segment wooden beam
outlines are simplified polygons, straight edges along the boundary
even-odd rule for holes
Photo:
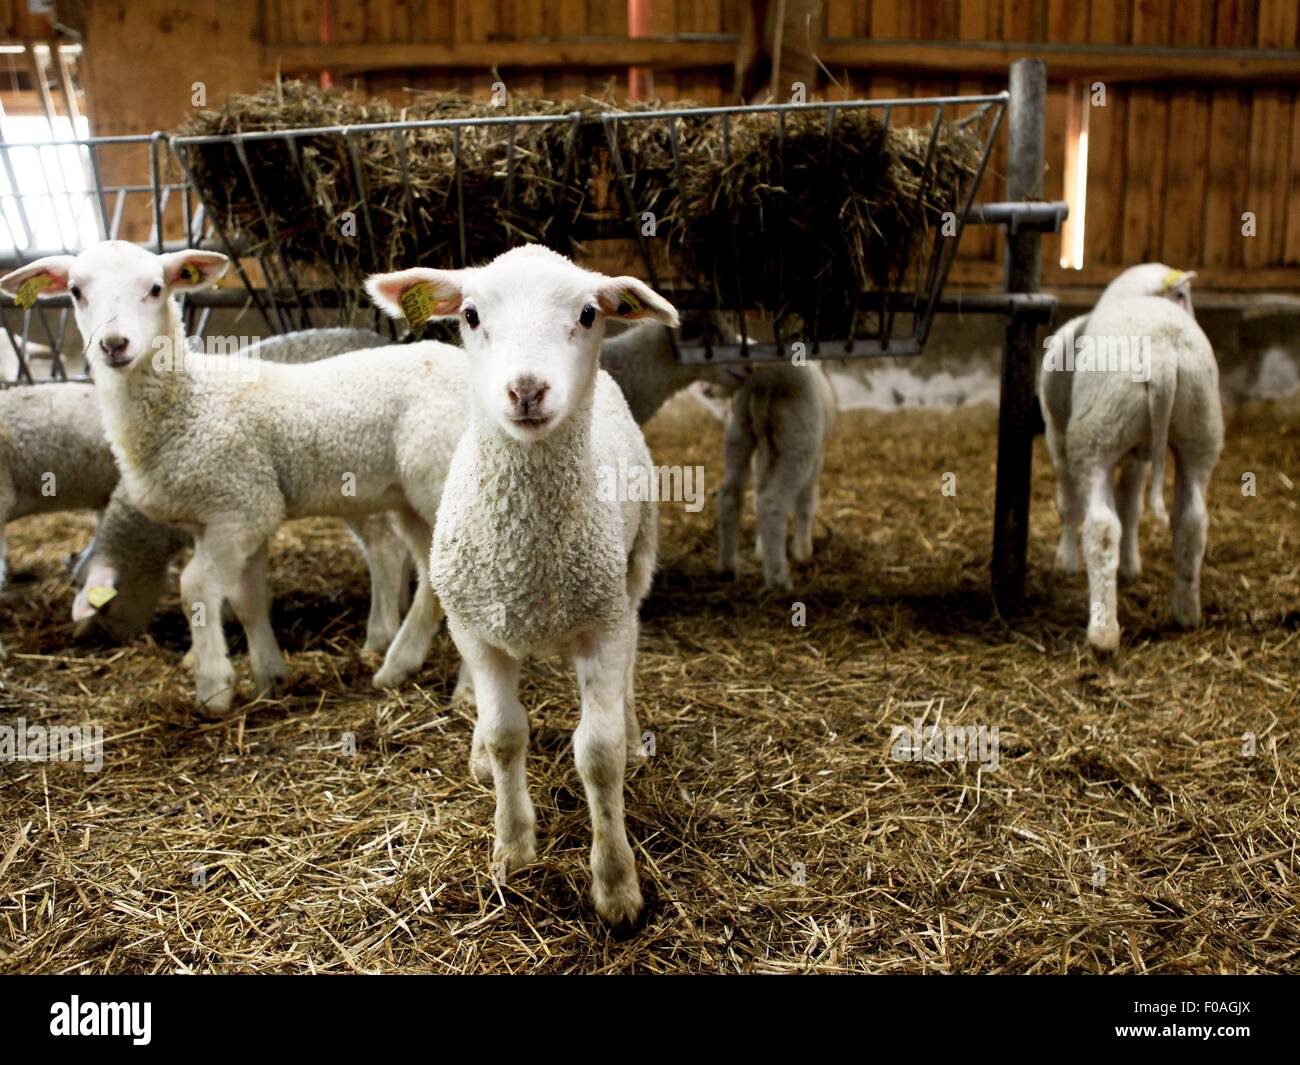
[[[1300,289],[1300,267],[1281,267],[1254,269],[1230,266],[1216,266],[1187,261],[1178,264],[1181,268],[1196,269],[1197,275],[1194,285],[1197,290],[1234,291],[1295,291]],[[1132,263],[1089,264],[1078,270],[1063,268],[1053,263],[1043,263],[1042,286],[1045,291],[1075,288],[1102,289]],[[959,288],[980,289],[1001,289],[1003,280],[1003,266],[995,261],[959,259],[955,261],[949,274],[946,294],[955,297]]]
[[[880,41],[857,39],[829,39],[822,42],[819,57],[832,70],[838,67],[869,67],[874,69],[1004,76],[1009,63],[1022,58],[1040,58],[1046,60],[1051,80],[1078,78],[1114,82],[1209,82],[1300,81],[1300,50],[1104,46],[1081,44],[971,42]]]
[[[649,66],[661,69],[730,66],[734,60],[736,36],[721,34],[703,39],[669,37],[647,38],[557,38],[517,41],[489,41],[315,45],[265,45],[262,55],[262,67],[289,75],[306,73],[325,68],[346,74],[395,69],[498,67],[568,67],[573,68]]]
[[[1024,58],[1044,58],[1052,80],[1085,79],[1118,82],[1300,82],[1300,51],[1273,49],[1146,47],[1080,44],[920,41],[831,38],[819,44],[819,58],[828,66],[926,74],[1004,77],[1010,62]],[[492,67],[568,67],[587,68],[645,66],[668,70],[732,66],[738,41],[734,33],[633,38],[611,37],[558,37],[503,41],[432,42],[427,43],[269,44],[262,49],[262,68],[292,75],[327,69],[348,74],[398,69]]]

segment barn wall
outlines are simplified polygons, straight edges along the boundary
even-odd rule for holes
[[[839,84],[820,89],[830,96],[903,96],[926,93],[994,91],[1005,85],[1005,65],[1014,55],[1044,53],[1049,65],[1049,162],[1043,195],[1062,197],[1069,126],[1081,110],[1068,102],[1096,80],[1106,84],[1105,107],[1090,107],[1085,270],[1058,269],[1060,238],[1047,240],[1047,282],[1097,284],[1128,262],[1157,258],[1201,271],[1203,281],[1223,288],[1300,287],[1300,3],[1288,0],[826,0],[818,52]],[[195,70],[216,98],[280,71],[318,76],[325,69],[333,83],[397,99],[410,87],[486,92],[499,75],[516,92],[566,96],[626,86],[629,62],[652,66],[657,94],[719,102],[729,99],[730,64],[744,0],[651,0],[650,39],[628,43],[627,0],[91,0],[86,6],[86,79],[92,120],[98,133],[171,127],[186,115]],[[997,234],[968,233],[954,277],[968,283],[994,283],[999,275]],[[0,0],[0,22],[11,37],[35,34],[23,0]],[[167,43],[150,56],[150,77],[138,79],[139,42],[160,37]],[[998,150],[985,188],[999,196],[1004,161]],[[1256,235],[1243,236],[1241,215],[1254,213]]]

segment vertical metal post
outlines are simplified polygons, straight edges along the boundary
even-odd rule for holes
[[[998,610],[1004,615],[1014,614],[1022,604],[1024,591],[1035,413],[1036,323],[1026,315],[1013,313],[1006,327],[1001,379],[992,571],[993,597]],[[1042,198],[1042,180],[1045,162],[1046,62],[1032,58],[1011,63],[1008,110],[1007,200],[1014,202]],[[1031,293],[1039,291],[1041,264],[1041,236],[1035,227],[1018,228],[1012,222],[1005,233],[1005,288],[1009,293]]]

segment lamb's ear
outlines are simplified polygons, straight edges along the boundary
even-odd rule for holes
[[[1197,276],[1195,271],[1182,271],[1170,270],[1166,277],[1164,284],[1164,293],[1165,297],[1187,311],[1192,312],[1191,282]]]
[[[47,294],[51,295],[66,292],[69,282],[69,274],[76,257],[69,255],[54,255],[37,260],[0,278],[0,289],[12,296],[21,306],[28,307],[33,305],[38,295]]]
[[[604,278],[596,292],[601,311],[607,315],[625,320],[650,319],[670,327],[677,327],[680,319],[675,308],[665,299],[640,280],[629,276]]]
[[[230,261],[226,255],[217,252],[188,249],[159,256],[163,265],[164,280],[170,289],[189,291],[207,288],[215,284],[228,269]]]
[[[392,318],[405,318],[413,328],[431,319],[453,317],[459,314],[463,299],[463,270],[443,270],[417,267],[390,273],[372,275],[365,280],[365,288],[373,303]]]

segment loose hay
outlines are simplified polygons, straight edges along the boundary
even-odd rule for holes
[[[1056,523],[1045,454],[1038,445],[1027,612],[1009,627],[990,615],[986,590],[996,429],[986,410],[938,418],[850,413],[828,455],[815,565],[805,571],[807,626],[791,626],[791,601],[756,589],[754,563],[735,585],[710,578],[712,512],[662,508],[662,570],[645,609],[637,680],[644,724],[656,734],[656,756],[628,781],[627,812],[650,914],[633,939],[612,941],[585,903],[589,826],[569,743],[576,720],[574,680],[556,661],[528,668],[523,695],[534,729],[528,772],[539,818],[539,860],[499,891],[489,877],[493,796],[467,774],[470,718],[447,705],[457,666],[445,635],[415,689],[374,694],[360,651],[367,609],[364,567],[341,527],[320,521],[289,525],[273,550],[277,626],[298,676],[292,695],[217,726],[196,719],[179,661],[188,643],[174,596],[146,642],[123,649],[65,649],[70,592],[61,560],[85,541],[89,521],[56,517],[11,525],[11,562],[36,577],[5,592],[3,720],[104,724],[107,762],[97,775],[66,765],[0,765],[0,971],[443,972],[1280,972],[1300,967],[1296,841],[1300,642],[1296,412],[1267,407],[1236,415],[1212,491],[1203,630],[1178,634],[1168,625],[1169,550],[1166,535],[1144,528],[1145,574],[1122,591],[1123,655],[1115,665],[1094,663],[1084,647],[1085,586],[1049,574]],[[973,765],[891,762],[891,730],[941,706],[944,721],[1001,728],[1000,768],[981,776]],[[712,484],[720,477],[720,430],[701,415],[674,414],[653,423],[649,438],[660,461],[702,463]],[[1258,496],[1241,495],[1244,470],[1258,475]],[[958,474],[956,497],[939,492],[946,471]]]
[[[600,116],[637,110],[688,107],[689,103],[622,104],[586,98],[567,102],[513,96],[502,106],[457,94],[417,95],[403,108],[289,81],[228,99],[220,110],[200,112],[176,132],[195,136],[415,120],[581,112],[582,123],[464,127],[457,136],[449,129],[361,132],[348,141],[334,134],[247,142],[195,146],[189,160],[199,191],[227,233],[264,257],[276,282],[288,288],[290,266],[302,285],[337,288],[351,309],[366,274],[413,265],[462,265],[462,248],[478,263],[522,242],[536,241],[576,255],[589,237],[635,234],[649,211],[684,280],[731,308],[758,309],[779,317],[796,316],[823,337],[848,335],[858,328],[854,313],[864,292],[910,288],[908,269],[945,211],[956,211],[979,165],[981,141],[968,118],[940,125],[932,171],[925,174],[931,128],[888,128],[868,110],[838,110],[831,131],[821,111],[791,112],[780,132],[773,114],[737,114],[726,121],[687,115],[677,118],[677,149],[665,120],[619,122],[618,159],[611,152]],[[616,168],[620,159],[630,184],[631,218]]]

